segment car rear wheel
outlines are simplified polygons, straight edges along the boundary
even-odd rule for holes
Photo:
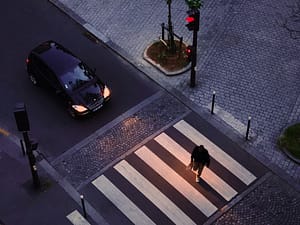
[[[30,81],[31,81],[33,85],[38,86],[39,85],[37,79],[34,75],[30,73],[29,75]]]

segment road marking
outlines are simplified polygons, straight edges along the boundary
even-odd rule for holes
[[[3,134],[4,136],[8,136],[11,134],[9,132],[2,128],[0,128],[0,134]]]
[[[128,198],[112,183],[103,175],[102,175],[96,179],[92,182],[95,187],[103,193],[124,215],[128,217],[128,219],[132,221],[134,224],[149,225],[156,224],[146,215]]]
[[[143,146],[134,153],[138,156],[161,176],[184,196],[194,205],[200,210],[208,217],[212,215],[218,208],[215,206],[195,188],[185,180],[171,168],[145,146]]]
[[[158,189],[141,174],[134,168],[128,163],[124,159],[122,161],[113,167],[121,174],[153,203],[155,205],[167,216],[176,224],[186,225],[197,224],[193,221],[179,208],[168,198]],[[152,163],[155,164],[155,162]]]
[[[67,215],[67,217],[72,224],[75,225],[90,225],[90,223],[76,210],[73,211],[73,212]]]
[[[209,168],[205,167],[202,173],[201,178],[204,180],[215,190],[226,200],[229,201],[236,195],[237,195],[237,191],[228,184],[222,179],[219,177],[212,171]],[[187,151],[165,133],[161,133],[160,135],[155,138],[154,139],[170,153],[173,155],[185,165],[188,165],[190,162],[190,153]]]
[[[253,182],[256,178],[255,176],[230,156],[223,151],[216,145],[199,132],[193,127],[189,124],[183,120],[182,120],[177,123],[174,126],[177,130],[187,137],[193,142],[197,145],[203,144],[208,150],[211,156],[214,158],[226,168],[243,182],[247,185],[248,185]]]

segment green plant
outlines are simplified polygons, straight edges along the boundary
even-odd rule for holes
[[[202,5],[202,0],[186,0],[186,3],[190,9],[200,9],[200,8]]]
[[[297,123],[287,128],[279,139],[278,142],[280,148],[284,148],[285,149],[293,156],[299,159],[300,159],[300,123]]]

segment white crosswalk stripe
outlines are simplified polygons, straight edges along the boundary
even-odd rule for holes
[[[68,220],[74,225],[90,225],[90,223],[76,210],[74,210],[74,211],[67,215]]]
[[[219,177],[212,171],[208,168],[205,167],[202,173],[201,177],[225,199],[228,201],[232,199],[237,193],[233,188]],[[180,160],[183,164],[187,165],[190,161],[190,153],[187,151],[182,147],[166,134],[164,133],[163,133],[158,136],[155,139],[158,143],[164,147],[170,153]]]
[[[187,137],[193,142],[197,145],[204,145],[209,151],[210,155],[214,158],[221,164],[237,177],[243,182],[247,185],[248,185],[253,182],[256,178],[255,176],[230,156],[223,151],[217,146],[184,120],[182,120],[177,123],[174,126],[176,129]]]
[[[203,144],[209,153],[219,164],[223,166],[223,170],[227,169],[233,176],[237,177],[240,181],[236,180],[231,185],[229,180],[223,180],[219,174],[216,174],[220,172],[213,167],[214,171],[209,168],[205,167],[202,173],[201,177],[207,184],[205,191],[210,189],[215,191],[214,194],[203,194],[203,189],[198,189],[198,187],[189,183],[189,179],[181,176],[176,169],[171,167],[170,161],[166,162],[166,154],[171,154],[180,164],[189,165],[191,154],[185,147],[181,145],[170,135],[164,132],[154,138],[153,145],[144,145],[134,152],[134,158],[130,160],[126,158],[116,164],[113,168],[116,171],[131,185],[136,188],[136,190],[144,195],[146,200],[152,203],[151,207],[156,207],[171,221],[176,224],[197,224],[196,218],[200,216],[184,210],[176,205],[170,197],[163,191],[163,187],[158,187],[151,183],[147,173],[152,173],[156,172],[165,182],[169,183],[176,193],[180,193],[180,197],[187,199],[186,204],[190,204],[197,212],[202,211],[201,217],[207,218],[213,215],[219,208],[214,204],[220,205],[219,201],[228,202],[236,196],[241,185],[250,185],[256,178],[256,176],[203,135],[186,121],[182,120],[173,126],[175,130],[183,135],[194,144],[198,145]],[[130,220],[133,224],[154,224],[156,220],[143,212],[143,208],[139,208],[134,202],[135,196],[127,195],[123,190],[114,185],[107,175],[104,174],[95,179],[92,184]],[[139,171],[135,163],[142,163],[143,168],[148,165],[144,172]],[[217,200],[211,200],[208,198],[215,198],[211,195],[218,195]],[[154,145],[161,146],[158,150],[154,149]]]
[[[129,199],[112,183],[103,175],[102,175],[92,182],[96,187],[99,190],[109,199],[113,202],[115,206],[119,208],[121,212],[123,212],[134,224],[149,225],[156,224],[146,215]]]
[[[176,224],[188,225],[189,224],[196,224],[169,199],[162,193],[153,185],[142,175],[131,166],[124,159],[114,167],[120,173],[132,184],[142,193],[154,204],[172,220]]]

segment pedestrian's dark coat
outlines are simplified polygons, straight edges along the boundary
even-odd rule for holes
[[[197,162],[202,163],[208,167],[209,167],[210,161],[210,157],[208,152],[204,147],[203,145],[199,145],[201,146],[196,146],[193,150],[193,151],[191,155],[191,162]]]

